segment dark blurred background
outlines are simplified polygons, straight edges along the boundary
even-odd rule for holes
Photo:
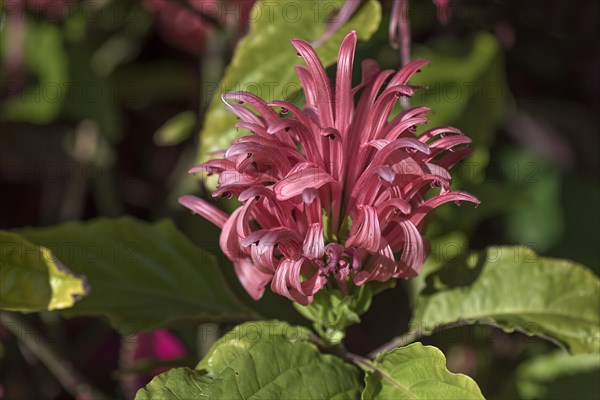
[[[210,97],[200,89],[219,80],[237,42],[247,29],[245,14],[251,1],[231,1],[238,14],[206,13],[201,1],[135,0],[4,0],[0,29],[1,36],[0,183],[0,229],[54,225],[65,221],[131,215],[151,221],[170,216],[197,244],[214,241],[216,230],[192,217],[175,202],[179,195],[204,191],[186,171],[196,161],[199,129]],[[487,101],[458,98],[441,83],[442,96],[435,100],[434,85],[417,102],[435,101],[438,121],[458,126],[474,139],[474,156],[457,172],[459,184],[483,200],[478,209],[441,210],[429,228],[432,237],[442,237],[455,227],[477,249],[492,244],[527,244],[543,255],[573,259],[600,273],[600,191],[599,176],[600,44],[597,0],[451,1],[449,23],[440,24],[431,1],[410,2],[414,54],[429,56],[434,62],[429,81],[453,82],[458,75],[463,89],[471,84],[492,83]],[[518,334],[504,334],[488,327],[467,327],[424,339],[441,347],[447,355],[450,369],[471,374],[490,398],[527,397],[529,392],[518,389],[518,364],[536,354],[546,354],[553,345]],[[27,317],[85,377],[114,397],[130,397],[139,371],[131,372],[131,349],[102,321],[80,318],[65,321],[53,314]],[[0,398],[69,398],[48,370],[0,326]],[[406,327],[409,315],[407,290],[402,285],[377,297],[362,326],[351,327],[346,346],[364,354]],[[533,391],[529,398],[560,396],[564,387],[572,398],[598,398],[599,369],[566,378],[545,395]],[[359,43],[359,57],[372,57],[386,67],[397,68],[399,55],[386,43],[390,2],[383,3],[385,16],[375,37],[367,43]],[[198,352],[195,332],[184,329],[172,332],[191,355]],[[193,366],[196,357],[182,357],[171,364]],[[278,305],[272,315],[289,312],[287,305]],[[145,373],[157,370],[157,364],[137,368]],[[406,304],[404,316],[398,319],[398,302]],[[272,298],[267,298],[262,307],[271,307]]]

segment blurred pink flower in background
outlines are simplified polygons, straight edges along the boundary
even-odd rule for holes
[[[253,134],[239,138],[224,154],[224,158],[211,160],[194,168],[189,172],[219,173],[219,186],[212,196],[235,196],[244,204],[229,216],[206,201],[193,196],[182,196],[180,203],[222,228],[220,244],[222,250],[232,262],[241,284],[254,299],[260,299],[269,281],[273,291],[303,305],[311,303],[315,293],[327,285],[336,285],[345,293],[347,281],[359,285],[371,281],[387,281],[393,278],[410,279],[419,273],[428,253],[428,246],[421,234],[425,216],[433,209],[446,202],[479,201],[470,194],[450,190],[451,178],[448,170],[470,152],[466,145],[472,141],[456,128],[448,127],[433,128],[416,137],[416,125],[427,123],[428,107],[416,107],[401,112],[388,121],[392,111],[399,98],[413,95],[415,89],[406,83],[428,60],[415,60],[397,72],[390,70],[381,71],[373,60],[362,61],[362,81],[353,88],[351,83],[356,39],[355,31],[344,38],[339,51],[336,82],[333,86],[311,44],[299,39],[292,39],[292,44],[308,66],[295,67],[307,100],[303,110],[284,100],[268,103],[248,92],[227,93],[225,106],[239,117],[238,127],[248,130]],[[425,196],[433,188],[440,189],[430,197]],[[353,98],[362,90],[357,105]],[[274,111],[273,107],[281,109],[281,115]]]
[[[186,357],[188,354],[186,349],[179,339],[167,329],[160,329],[153,331],[140,333],[134,336],[134,340],[125,344],[126,351],[122,351],[120,368],[127,369],[142,361],[167,361],[180,359]],[[157,368],[150,373],[144,374],[140,373],[132,374],[127,378],[122,380],[125,392],[129,394],[133,397],[138,389],[146,385],[153,377],[166,371],[170,368]]]
[[[147,12],[155,18],[161,35],[169,42],[193,54],[199,54],[206,44],[215,28],[237,27],[239,35],[245,32],[248,22],[248,16],[255,0],[187,0],[180,2],[174,2],[170,0],[142,0],[142,5]]]

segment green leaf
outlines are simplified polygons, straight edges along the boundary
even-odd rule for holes
[[[253,93],[268,101],[295,97],[300,87],[293,67],[301,63],[289,41],[292,37],[312,41],[320,37],[326,28],[325,20],[335,7],[340,7],[344,2],[339,0],[324,3],[316,1],[296,1],[288,0],[273,2],[259,0],[254,7],[249,32],[238,44],[232,60],[218,86],[214,83],[205,83],[202,91],[205,96],[213,95],[201,134],[200,162],[210,158],[210,153],[228,148],[233,140],[243,133],[235,130],[236,117],[222,105],[221,93],[237,90],[245,90]],[[369,0],[355,13],[353,17],[316,50],[325,67],[337,61],[338,48],[344,35],[354,29],[362,40],[368,39],[378,28],[381,18],[381,7],[378,1]]]
[[[217,342],[195,372],[188,369],[176,369],[157,377],[145,388],[138,392],[135,400],[158,399],[186,399],[197,398],[220,399],[272,399],[276,398],[303,399],[339,399],[358,398],[362,388],[359,379],[359,372],[357,368],[332,355],[321,354],[315,345],[305,340],[306,328],[295,327],[279,321],[267,321],[240,325],[222,339]]]
[[[257,340],[276,341],[312,341],[314,336],[310,330],[304,327],[300,326],[291,325],[286,322],[274,320],[242,324],[240,324],[217,340],[214,345],[210,348],[203,360],[202,359],[196,367],[197,370],[204,370],[207,372],[224,369],[226,365],[218,364],[224,359],[223,354],[228,352],[228,347],[234,350],[238,349],[243,351],[248,345]],[[220,354],[215,354],[218,350]]]
[[[442,325],[464,322],[489,322],[500,325],[505,331],[519,330],[527,334],[553,338],[565,344],[572,353],[591,352],[600,350],[600,317],[598,311],[600,307],[600,279],[583,265],[571,261],[540,257],[530,249],[522,246],[508,247],[497,246],[448,263],[425,278],[426,283],[417,300],[417,307],[410,325],[428,333]]]
[[[72,308],[63,313],[67,316],[105,316],[117,330],[124,334],[129,334],[183,322],[216,321],[236,321],[256,318],[255,314],[239,302],[227,287],[212,255],[197,248],[168,221],[152,224],[126,217],[117,219],[100,219],[85,223],[69,223],[55,227],[39,229],[26,229],[18,232],[33,242],[51,248],[57,257],[76,272],[85,274],[91,289],[90,294]]]
[[[365,379],[366,386],[362,396],[362,400],[379,399],[445,399],[449,400],[480,399],[484,398],[477,384],[468,376],[461,374],[454,374],[447,370],[444,354],[434,346],[424,346],[420,343],[413,344],[378,355],[373,365],[373,369],[367,372]]]
[[[85,279],[74,275],[63,265],[56,258],[48,248],[34,245],[17,234],[0,231],[0,308],[6,310],[26,312],[48,311],[72,307],[76,301],[87,294]]]
[[[151,382],[144,388],[139,390],[135,398],[137,400],[186,400],[198,398],[201,393],[203,393],[203,388],[212,380],[208,377],[204,376],[200,373],[189,368],[174,368],[153,378]]]
[[[154,139],[154,143],[159,146],[171,146],[176,145],[189,138],[196,123],[196,114],[191,111],[184,111],[171,118],[167,121],[155,132]]]
[[[598,378],[600,371],[600,354],[596,353],[572,356],[562,351],[558,350],[552,353],[539,356],[520,365],[517,372],[517,387],[520,397],[524,399],[596,399],[600,390],[600,382]]]

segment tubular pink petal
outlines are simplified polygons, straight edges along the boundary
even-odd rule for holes
[[[310,226],[303,243],[303,254],[306,258],[311,259],[317,259],[322,257],[324,253],[324,248],[323,227],[321,223],[315,223]]]
[[[377,99],[370,113],[365,125],[367,134],[363,138],[363,142],[371,140],[380,137],[380,132],[385,124],[394,105],[399,97],[406,96],[412,96],[414,92],[412,88],[404,85],[397,85],[391,86],[389,85]]]
[[[286,101],[271,101],[268,105],[273,107],[280,107],[283,111],[284,109],[291,113],[294,117],[303,125],[308,129],[310,129],[312,125],[312,121],[307,117],[306,113],[299,109],[298,107],[291,103]]]
[[[428,145],[431,151],[427,158],[428,160],[432,159],[445,151],[450,150],[457,146],[462,145],[469,145],[472,141],[469,137],[465,136],[458,135],[456,136],[450,136],[437,140],[432,143]]]
[[[399,71],[395,75],[389,83],[388,86],[399,85],[405,85],[412,76],[416,73],[424,66],[430,63],[430,60],[424,59],[415,59],[407,64]]]
[[[307,305],[311,303],[313,298],[312,296],[308,296],[299,292],[291,283],[300,285],[300,272],[304,259],[299,259],[295,260],[289,259],[284,259],[279,265],[271,283],[271,288],[274,292],[284,296],[293,301],[295,301],[302,305]]]
[[[239,201],[244,202],[253,197],[258,201],[257,197],[262,197],[273,198],[274,196],[273,191],[263,186],[253,186],[241,192],[238,198]]]
[[[391,247],[382,238],[382,247],[369,261],[367,265],[354,276],[354,283],[357,285],[362,285],[369,281],[377,281],[384,282],[390,279],[393,275],[396,263],[394,257]]]
[[[246,108],[240,105],[232,104],[229,103],[222,97],[223,102],[226,108],[235,114],[242,121],[264,126],[264,121],[258,116]]]
[[[234,263],[245,258],[246,256],[246,252],[240,245],[240,238],[237,231],[237,220],[242,210],[240,207],[232,213],[230,217],[223,226],[220,237],[219,242],[221,249],[226,256]]]
[[[370,111],[377,96],[382,86],[385,82],[394,72],[390,70],[386,70],[378,73],[370,83],[367,86],[361,96],[354,115],[352,125],[348,137],[346,149],[354,149],[369,140],[369,132],[365,127],[370,115]]]
[[[310,204],[314,202],[318,195],[318,193],[317,189],[313,188],[307,188],[303,190],[302,195],[303,202],[307,204]]]
[[[266,284],[270,281],[273,275],[264,273],[259,270],[248,260],[240,260],[233,263],[234,269],[240,282],[246,291],[254,300],[258,300],[263,296]]]
[[[460,191],[452,191],[441,194],[428,199],[417,208],[414,211],[409,220],[415,225],[419,225],[425,216],[432,210],[445,203],[453,201],[468,201],[476,204],[477,205],[481,203],[478,198],[468,193]]]
[[[347,248],[354,247],[366,250],[370,252],[376,252],[380,249],[381,237],[381,232],[376,208],[367,205],[357,207],[359,211],[357,221],[353,225],[352,232],[345,245]]]
[[[440,127],[437,127],[426,131],[417,138],[424,143],[433,138],[437,136],[444,137],[442,136],[448,133],[460,135],[464,135],[462,131],[456,128],[449,126],[444,126]]]
[[[389,166],[388,165],[384,165],[384,166],[377,167],[374,172],[377,173],[380,178],[389,183],[393,182],[396,176],[396,175],[393,169]]]
[[[392,198],[382,203],[377,207],[380,223],[382,227],[385,227],[390,219],[400,213],[407,215],[411,213],[411,206],[405,201],[399,198]]]
[[[321,160],[321,155],[319,152],[319,148],[317,143],[315,137],[309,127],[296,120],[290,119],[279,119],[268,126],[267,133],[272,134],[281,131],[296,133],[300,139],[300,142],[307,158],[313,160]]]
[[[222,228],[229,217],[227,214],[211,204],[200,198],[194,196],[187,195],[181,196],[178,200],[179,203],[193,212],[200,215],[205,218],[218,227]]]
[[[295,66],[295,72],[299,79],[306,98],[305,113],[308,106],[316,106],[319,97],[317,91],[317,87],[310,72],[306,67],[300,66]]]
[[[336,79],[335,106],[335,128],[343,135],[347,135],[347,128],[351,121],[354,107],[352,95],[352,74],[355,50],[357,39],[356,32],[353,31],[345,36],[339,50]]]
[[[427,255],[424,241],[417,227],[410,221],[402,221],[398,223],[404,233],[404,243],[401,257],[393,276],[397,278],[409,279],[417,275],[421,270]]]
[[[238,91],[236,92],[230,92],[223,95],[223,99],[234,99],[240,102],[249,104],[261,115],[268,121],[274,120],[278,118],[277,114],[270,108],[264,100],[257,96],[249,92],[243,91]]]
[[[314,165],[307,163],[302,163],[293,168],[285,177],[274,185],[273,189],[276,194],[278,200],[287,200],[303,193],[304,189],[309,188],[313,188],[317,189],[326,184],[335,181],[333,177]]]
[[[428,122],[427,118],[421,117],[416,117],[404,120],[403,120],[393,126],[388,130],[383,130],[382,132],[385,136],[385,140],[392,141],[400,137],[401,135],[406,134],[407,130],[419,124],[426,123]]]
[[[299,39],[290,39],[291,43],[296,49],[302,58],[304,59],[313,79],[315,86],[315,90],[318,96],[314,104],[319,108],[322,126],[334,126],[334,120],[332,106],[334,101],[331,87],[329,79],[321,62],[313,48],[306,41]]]
[[[213,159],[215,160],[210,160],[204,163],[194,167],[188,170],[189,173],[205,172],[212,173],[220,173],[226,170],[230,170],[235,168],[235,164],[231,161],[226,159]]]

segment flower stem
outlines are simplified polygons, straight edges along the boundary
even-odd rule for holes
[[[28,349],[42,362],[61,384],[73,397],[82,399],[107,400],[110,398],[96,389],[79,374],[68,361],[64,359],[31,327],[22,319],[15,314],[4,312],[0,312],[0,320],[3,326],[8,330]]]

